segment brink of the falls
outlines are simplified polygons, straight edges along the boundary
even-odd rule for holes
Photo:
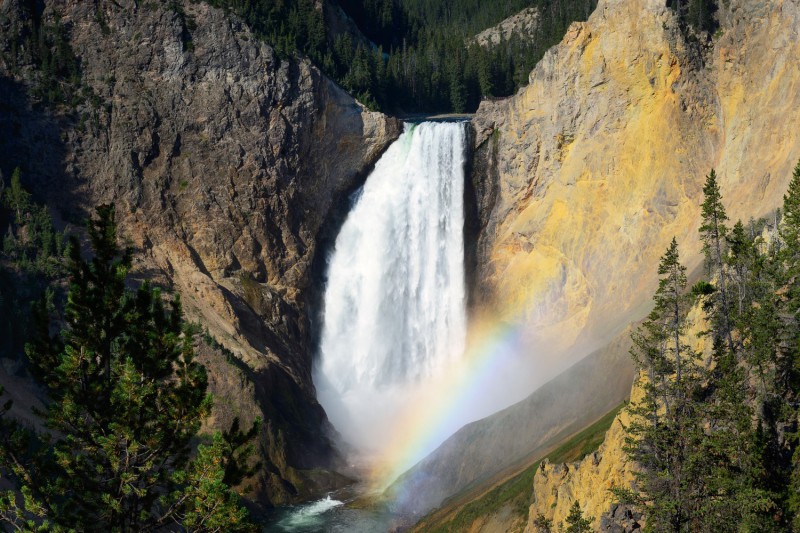
[[[422,386],[442,373],[464,353],[466,329],[463,222],[464,170],[466,127],[463,123],[426,123],[405,126],[405,131],[376,164],[339,233],[328,261],[320,350],[313,372],[319,398],[334,426],[348,442],[367,452],[381,450],[397,429],[392,425],[399,411]]]

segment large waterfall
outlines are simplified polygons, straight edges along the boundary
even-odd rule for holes
[[[319,359],[315,367],[315,381],[320,399],[334,425],[348,440],[363,447],[380,447],[388,437],[392,417],[419,385],[437,375],[463,354],[466,331],[463,226],[464,166],[466,134],[465,123],[426,123],[406,126],[405,131],[377,163],[341,229],[329,260]]]

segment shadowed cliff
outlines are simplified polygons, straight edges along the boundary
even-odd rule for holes
[[[76,222],[96,204],[115,201],[123,235],[137,248],[138,274],[181,294],[189,317],[208,327],[215,346],[201,349],[201,357],[210,370],[210,390],[217,397],[211,425],[225,428],[236,415],[246,424],[261,415],[265,420],[259,448],[266,467],[251,488],[261,503],[279,503],[312,497],[339,481],[319,471],[336,467],[337,455],[328,436],[330,429],[325,413],[316,401],[310,374],[312,350],[307,301],[311,298],[312,267],[320,235],[334,207],[353,189],[400,129],[398,121],[367,111],[304,59],[279,59],[269,46],[257,40],[243,22],[201,3],[123,2],[7,1],[0,6],[0,78],[18,89],[3,92],[0,113],[3,134],[0,168],[23,167],[24,184],[58,212]],[[48,104],[36,95],[45,71],[26,50],[26,38],[48,24],[62,28],[79,69],[76,97]]]

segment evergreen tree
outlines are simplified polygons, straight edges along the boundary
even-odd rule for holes
[[[716,0],[668,0],[667,5],[675,11],[678,18],[684,28],[691,28],[696,32],[713,32],[716,27],[716,22],[714,18],[714,14],[717,10]],[[695,34],[689,34],[689,38],[695,38]]]
[[[30,205],[30,194],[22,187],[20,177],[20,168],[18,167],[13,170],[9,188],[5,191],[4,200],[5,206],[13,212],[15,224],[19,225],[24,223],[24,215],[27,211]]]
[[[729,278],[731,286],[729,293],[731,297],[731,315],[735,318],[741,318],[746,312],[753,300],[754,296],[750,289],[751,275],[756,266],[759,256],[755,239],[746,229],[741,221],[737,221],[726,240],[728,245],[729,255],[726,263],[729,268]],[[755,224],[751,220],[751,227]]]
[[[780,421],[794,430],[786,443],[793,452],[790,467],[790,484],[787,496],[788,509],[793,516],[792,525],[795,531],[800,531],[800,160],[795,167],[783,205],[783,217],[780,233],[784,245],[778,256],[782,260],[783,274],[783,289],[786,295],[778,301],[778,315],[782,331],[776,352],[776,392],[783,401],[781,406]]]
[[[717,287],[703,280],[691,290],[706,311],[709,322],[712,357],[707,367],[689,361],[692,356],[679,341],[685,330],[686,303],[681,312],[680,289],[685,283],[674,240],[659,267],[660,280],[653,311],[633,336],[634,346],[632,353],[640,368],[643,397],[629,408],[632,415],[624,448],[638,464],[639,495],[620,490],[617,495],[644,506],[649,527],[655,530],[688,531],[751,531],[800,530],[800,430],[800,349],[800,241],[800,164],[784,199],[785,218],[778,228],[778,238],[761,238],[763,222],[737,223],[729,233],[714,172],[707,177],[701,232],[708,269]]]
[[[83,259],[76,239],[72,239],[69,260],[71,279],[65,312],[65,326],[57,338],[50,338],[47,311],[43,303],[36,306],[39,333],[26,349],[34,372],[47,388],[50,401],[43,416],[53,436],[51,461],[32,474],[17,476],[22,489],[40,495],[42,514],[60,527],[86,531],[135,531],[182,528],[193,531],[213,531],[212,523],[225,523],[227,531],[239,531],[250,527],[236,497],[221,482],[226,470],[217,436],[211,447],[201,448],[195,461],[189,461],[190,444],[210,406],[205,368],[194,360],[192,340],[183,330],[180,301],[176,298],[165,308],[159,291],[145,283],[134,292],[124,285],[131,262],[131,250],[118,248],[114,207],[101,206],[87,228],[94,255],[89,261]]]
[[[593,519],[592,517],[586,518],[583,517],[583,513],[577,500],[576,500],[571,507],[568,515],[566,519],[568,526],[564,531],[567,533],[591,533]]]
[[[698,499],[699,505],[692,522],[692,530],[739,531],[742,524],[763,524],[763,519],[774,510],[772,495],[762,485],[763,469],[757,448],[757,440],[753,425],[754,412],[749,399],[745,370],[717,339],[713,351],[714,364],[701,396],[697,397],[698,409],[703,417],[697,421],[703,428],[694,458],[693,475],[703,487]]]
[[[777,312],[780,325],[780,341],[777,346],[775,357],[777,393],[791,404],[796,400],[800,386],[800,161],[794,170],[783,204],[783,217],[779,231],[783,243],[778,255],[780,268],[778,284],[783,295],[777,302],[778,308]],[[796,409],[789,409],[783,416],[786,422],[796,415]]]
[[[746,370],[739,358],[739,350],[733,340],[733,315],[729,290],[730,286],[728,267],[733,264],[739,292],[738,312],[744,312],[750,283],[747,273],[756,252],[752,242],[745,234],[744,227],[740,222],[736,224],[730,238],[726,223],[727,219],[715,173],[713,169],[706,179],[700,231],[707,270],[717,288],[705,296],[704,306],[709,322],[712,326],[711,337],[713,363],[698,406],[702,411],[702,420],[705,430],[699,445],[700,458],[697,462],[696,475],[703,480],[706,496],[701,502],[694,524],[695,528],[714,528],[721,531],[735,531],[743,522],[758,521],[757,515],[772,506],[769,494],[759,487],[760,471],[761,467],[753,450],[755,444],[753,423],[754,411],[749,401],[750,393]],[[732,248],[729,252],[724,246],[729,243]]]
[[[687,22],[698,31],[710,32],[714,30],[715,26],[713,15],[716,10],[716,6],[712,0],[688,0],[688,4],[686,18]]]
[[[46,520],[48,508],[30,482],[33,475],[45,473],[37,471],[36,462],[30,459],[34,457],[43,458],[41,447],[36,449],[37,442],[30,431],[8,416],[13,404],[12,400],[5,400],[0,408],[0,476],[7,483],[17,480],[15,489],[0,490],[0,521],[13,531],[46,531],[61,532],[65,529]],[[0,385],[0,398],[4,395],[4,388]]]
[[[696,477],[697,456],[699,444],[702,440],[699,413],[693,400],[702,381],[703,373],[696,361],[697,355],[692,352],[683,339],[688,323],[686,318],[690,302],[686,293],[686,268],[680,263],[677,243],[674,238],[659,264],[659,285],[654,297],[654,308],[647,319],[632,337],[634,346],[631,353],[641,372],[640,384],[644,393],[642,398],[628,407],[633,419],[628,428],[625,450],[640,468],[636,475],[641,492],[640,502],[646,506],[649,524],[656,530],[681,532],[689,530],[695,513],[703,496],[701,483]]]
[[[746,512],[741,518],[741,527],[747,527],[752,531],[764,531],[785,527],[785,490],[789,476],[779,435],[781,404],[776,387],[776,358],[781,331],[776,294],[780,270],[774,256],[775,246],[768,246],[758,236],[761,228],[752,221],[748,232],[740,222],[735,225],[729,240],[731,248],[729,261],[738,298],[735,326],[743,353],[743,364],[734,368],[730,375],[717,371],[721,384],[711,383],[722,392],[713,396],[729,399],[729,414],[720,425],[735,429],[732,420],[738,418],[741,431],[734,431],[728,444],[728,456],[742,466],[740,473],[734,468],[728,468],[727,476],[739,475],[746,486],[733,488],[737,493],[733,499]]]
[[[725,253],[724,246],[728,230],[725,223],[728,219],[724,207],[715,171],[712,169],[708,175],[703,190],[705,199],[702,205],[702,224],[700,228],[700,232],[707,271],[718,285],[716,294],[713,298],[713,305],[719,309],[712,309],[712,315],[715,319],[715,337],[723,339],[727,344],[728,349],[733,353],[735,349],[731,331],[731,323],[726,262],[722,259]]]
[[[785,258],[793,264],[800,264],[799,256],[800,258],[800,161],[796,164],[788,189],[783,199],[783,215],[782,224],[779,230],[781,239],[786,250],[784,253]]]
[[[451,69],[450,82],[450,101],[452,110],[457,113],[461,113],[465,111],[468,96],[467,92],[467,88],[464,82],[462,73],[457,65]]]
[[[536,533],[552,533],[553,525],[553,520],[547,518],[541,513],[533,520],[533,524]]]
[[[247,511],[239,503],[239,498],[230,488],[226,481],[226,463],[227,445],[221,433],[216,432],[210,444],[198,446],[197,455],[191,463],[182,481],[182,487],[172,494],[172,506],[176,511],[172,519],[185,530],[191,532],[213,532],[246,531],[253,529],[249,526]]]

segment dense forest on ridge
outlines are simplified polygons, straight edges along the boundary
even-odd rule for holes
[[[284,54],[300,52],[308,56],[330,76],[369,107],[397,113],[430,112],[470,112],[476,109],[482,98],[508,96],[527,83],[530,72],[546,51],[561,40],[571,22],[586,20],[596,6],[596,0],[509,0],[504,2],[411,0],[339,0],[339,5],[329,4],[327,10],[341,9],[355,24],[360,32],[336,31],[326,21],[325,10],[312,0],[292,0],[277,3],[248,0],[210,0],[211,4],[230,9],[244,18],[258,34]],[[515,32],[493,44],[477,44],[472,37],[526,8],[534,8],[538,16],[532,36]],[[692,35],[699,38],[716,27],[713,17],[715,3],[711,0],[690,0],[670,3]]]
[[[475,110],[482,97],[507,96],[526,83],[531,70],[547,49],[559,41],[571,22],[586,19],[596,5],[596,0],[515,0],[500,3],[471,0],[440,2],[413,0],[341,0],[341,8],[356,24],[362,35],[345,32],[335,33],[326,24],[324,15],[312,0],[297,0],[281,3],[256,2],[248,0],[211,0],[212,4],[232,9],[246,20],[254,30],[284,54],[300,51],[308,56],[329,75],[360,100],[371,107],[393,112],[462,112]],[[469,42],[469,38],[527,7],[535,7],[540,14],[533,39],[518,34],[493,46],[483,46]]]
[[[483,98],[508,96],[527,83],[530,72],[548,49],[560,41],[571,22],[587,20],[598,0],[509,0],[505,2],[406,0],[327,0],[323,4],[312,0],[288,0],[281,2],[250,0],[208,0],[209,4],[230,10],[245,20],[256,34],[270,44],[283,56],[299,53],[307,56],[329,76],[368,107],[392,113],[473,112]],[[91,91],[80,83],[79,67],[70,47],[65,28],[57,21],[46,24],[34,7],[28,27],[18,29],[18,39],[12,45],[10,56],[12,65],[34,64],[41,72],[33,94],[46,103],[74,105],[88,99],[95,105]],[[716,28],[714,0],[669,1],[668,6],[675,10],[692,40],[704,39]],[[515,30],[493,42],[479,44],[473,37],[527,8],[535,10],[533,29],[528,32]],[[178,2],[169,2],[184,27],[184,43],[191,52],[194,22]]]

